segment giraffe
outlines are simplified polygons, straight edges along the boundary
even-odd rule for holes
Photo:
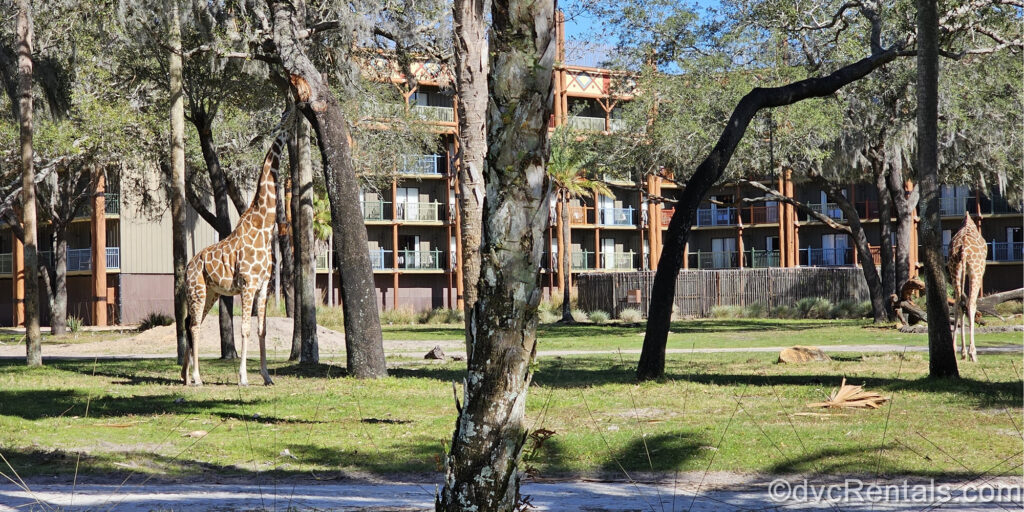
[[[249,208],[242,214],[234,231],[222,240],[199,251],[191,260],[186,269],[188,312],[187,322],[188,348],[182,367],[182,379],[188,386],[190,365],[192,384],[201,386],[197,343],[201,325],[208,312],[222,295],[241,295],[243,318],[241,329],[242,340],[239,371],[239,386],[248,386],[246,366],[251,324],[250,316],[255,299],[257,306],[257,324],[260,353],[260,373],[266,386],[274,384],[267,369],[265,340],[266,330],[266,304],[273,257],[273,236],[276,225],[276,184],[282,149],[289,133],[281,128],[292,115],[289,111],[278,127],[280,131],[266,155],[254,198]]]
[[[965,358],[969,355],[971,362],[977,362],[974,335],[974,322],[987,258],[987,244],[969,213],[965,213],[964,223],[950,241],[948,267],[954,290],[954,317],[953,333],[955,352],[957,332],[959,331],[961,339],[961,359]],[[964,312],[970,325],[970,345],[968,351],[966,329],[962,323]]]

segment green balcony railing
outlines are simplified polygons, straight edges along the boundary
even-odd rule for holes
[[[443,268],[442,250],[435,249],[426,251],[404,250],[397,250],[398,269],[427,270],[439,270]]]
[[[361,204],[363,215],[363,219],[367,221],[378,221],[387,220],[390,216],[389,214],[391,210],[391,202],[385,201],[363,201]]]
[[[416,203],[399,202],[397,206],[396,213],[397,220],[412,222],[437,222],[440,218],[439,211],[442,203],[436,202]]]

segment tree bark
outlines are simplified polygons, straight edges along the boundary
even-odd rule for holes
[[[170,124],[171,168],[171,187],[169,191],[171,206],[172,240],[172,252],[174,275],[174,297],[178,364],[182,363],[187,349],[186,328],[187,305],[185,279],[185,268],[187,264],[186,223],[184,199],[185,184],[184,180],[185,168],[183,83],[181,45],[181,31],[178,1],[172,2],[172,10],[168,35],[169,55]]]
[[[546,170],[548,156],[547,125],[551,113],[552,75],[556,44],[553,0],[538,0],[525,6],[505,0],[492,2],[491,60],[488,81],[490,100],[487,118],[486,197],[482,220],[481,276],[476,304],[468,320],[471,346],[468,358],[468,375],[464,383],[464,399],[446,462],[445,486],[435,504],[439,511],[513,511],[520,500],[518,462],[527,433],[523,424],[528,387],[532,376],[531,368],[536,352],[537,307],[541,298],[540,265],[546,240],[544,233],[548,221],[550,185]]]
[[[293,206],[295,257],[294,287],[296,296],[296,321],[293,333],[292,351],[298,345],[300,349],[299,362],[305,364],[315,364],[319,362],[316,326],[316,305],[314,241],[313,224],[314,211],[313,198],[313,182],[308,125],[307,121],[300,117],[297,121],[295,134],[297,155],[297,165],[293,173]]]
[[[284,177],[282,176],[276,181],[277,193],[276,218],[278,226],[277,236],[278,252],[280,256],[279,269],[279,281],[285,306],[286,317],[294,318],[294,280],[292,271],[294,260],[291,234],[293,230],[289,220],[290,214],[288,210],[290,189],[286,190]],[[295,168],[294,157],[294,136],[288,141],[289,175],[293,177]]]
[[[360,378],[385,377],[387,373],[376,299],[375,286],[368,248],[367,235],[359,201],[359,184],[353,168],[347,121],[338,101],[301,46],[295,4],[282,0],[271,0],[274,42],[284,68],[287,72],[300,109],[315,130],[323,162],[323,170],[331,208],[335,257],[340,275],[344,276],[341,285],[345,332],[348,375]]]
[[[924,204],[919,230],[919,236],[923,251],[923,274],[927,285],[926,289],[929,343],[929,375],[933,378],[959,378],[949,319],[946,289],[945,264],[941,249],[941,227],[938,161],[937,126],[939,65],[938,60],[938,23],[937,0],[917,0],[918,45],[917,66],[917,97],[918,101],[917,122],[918,171],[921,200]]]
[[[18,38],[18,64],[19,78],[18,91],[22,179],[22,218],[24,249],[25,289],[26,362],[27,366],[42,366],[42,361],[39,303],[39,278],[35,174],[33,162],[33,107],[32,86],[33,64],[32,48],[33,30],[33,17],[30,0],[19,0],[16,27]]]
[[[292,180],[292,196],[289,206],[291,218],[290,226],[292,234],[290,251],[292,262],[291,287],[293,291],[293,335],[289,357],[289,361],[298,361],[301,355],[302,343],[302,315],[297,312],[301,309],[300,279],[301,257],[297,239],[297,234],[301,232],[299,225],[300,220],[300,205],[298,196],[300,189],[296,184],[299,165],[299,153],[297,137],[291,137],[288,142],[290,171]]]
[[[477,297],[477,284],[480,275],[481,219],[485,194],[483,176],[487,152],[486,121],[488,102],[487,77],[489,72],[487,31],[485,14],[490,7],[490,0],[454,1],[453,8],[456,83],[458,94],[459,148],[460,148],[458,173],[460,188],[458,196],[461,228],[463,296],[463,304],[466,321],[466,342],[468,351],[471,340],[471,317]]]
[[[700,164],[683,189],[676,194],[677,204],[664,238],[662,252],[652,286],[647,328],[637,371],[638,380],[660,378],[664,373],[666,344],[675,293],[675,283],[682,264],[683,248],[687,241],[700,202],[722,175],[750,121],[761,109],[789,105],[808,98],[828,96],[843,86],[861,78],[898,56],[898,47],[894,46],[846,66],[824,77],[812,78],[773,88],[756,88],[742,98],[734,110],[718,141],[706,159]]]
[[[219,239],[222,240],[231,234],[232,230],[230,219],[226,178],[220,164],[212,136],[212,125],[214,113],[197,110],[192,111],[192,121],[197,130],[201,149],[213,190],[216,223],[211,225],[218,233]],[[219,323],[221,359],[232,360],[238,357],[233,337],[233,296],[224,295],[219,298]]]
[[[562,221],[562,232],[561,236],[564,240],[564,247],[560,246],[560,251],[563,251],[562,266],[559,272],[563,272],[565,285],[563,289],[562,317],[560,322],[573,324],[574,320],[571,314],[571,234],[568,191],[561,190],[562,207],[561,211]]]
[[[54,261],[54,282],[52,296],[50,316],[51,320],[51,328],[54,334],[62,334],[66,333],[68,300],[67,285],[67,244],[65,228],[59,229],[55,226],[53,239]]]
[[[912,249],[912,235],[917,205],[917,188],[909,193],[905,191],[905,186],[902,167],[891,167],[887,176],[887,184],[895,213],[896,219],[895,225],[896,241],[894,249],[895,257],[895,268],[896,290],[902,289],[903,285],[911,278],[912,273],[910,256]]]
[[[874,170],[874,182],[878,198],[878,211],[880,231],[880,243],[879,248],[882,291],[885,306],[886,316],[889,320],[894,319],[891,297],[897,293],[893,244],[892,205],[887,185],[888,166],[882,161],[873,162]]]

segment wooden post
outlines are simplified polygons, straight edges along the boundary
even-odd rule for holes
[[[556,208],[556,228],[557,232],[556,237],[558,246],[557,257],[557,268],[554,269],[558,276],[558,289],[560,294],[564,294],[564,287],[567,286],[567,277],[563,271],[564,256],[566,251],[566,241],[564,236],[563,209],[569,206],[563,202],[563,195],[560,191],[557,195]],[[549,242],[549,248],[551,247]]]
[[[787,221],[786,225],[787,233],[787,238],[786,247],[789,252],[788,258],[790,267],[795,267],[799,266],[799,251],[798,226],[798,219],[796,215],[795,208],[791,205],[787,204]],[[792,169],[786,169],[784,178],[785,182],[785,195],[790,198],[794,198],[794,186],[792,180]]]
[[[788,231],[786,227],[788,220],[788,212],[786,203],[781,202],[777,202],[778,232],[778,236],[779,240],[777,249],[779,252],[779,266],[785,268],[791,266],[787,249]],[[785,194],[785,186],[783,174],[779,173],[777,189],[780,193]]]
[[[105,208],[105,180],[101,166],[95,164],[93,177],[94,187],[92,198],[91,231],[92,244],[91,248],[92,268],[92,326],[107,326],[107,284],[106,261],[106,231]]]
[[[681,267],[685,270],[689,270],[689,262],[688,255],[689,257],[688,245],[688,241],[684,244],[683,253],[683,267]]]
[[[911,231],[909,253],[909,274],[910,278],[914,278],[918,277],[918,266],[919,258],[918,223],[920,219],[915,208],[913,212],[913,227]],[[913,191],[915,186],[910,179],[905,180],[904,189],[908,198]]]
[[[654,199],[654,195],[659,195],[658,184],[659,177],[651,175],[647,177],[648,199],[648,215],[649,219],[648,228],[648,235],[650,250],[649,261],[650,267],[649,271],[657,268],[660,255],[660,242],[661,220],[660,206]]]
[[[399,297],[398,287],[399,283],[398,272],[399,267],[398,264],[399,260],[398,253],[398,223],[397,188],[397,180],[392,180],[392,243],[393,265],[393,298],[392,296],[393,309],[398,309],[399,305]]]
[[[741,220],[737,230],[738,265],[741,270],[745,267],[744,256],[743,230],[743,226]]]
[[[14,327],[23,326],[25,321],[25,307],[24,303],[25,295],[25,282],[24,247],[23,243],[12,233],[12,284],[13,288],[12,323]]]

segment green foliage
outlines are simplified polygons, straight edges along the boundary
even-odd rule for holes
[[[995,311],[1002,316],[1008,316],[1024,314],[1024,302],[1014,300],[1016,301],[1009,301],[1001,303],[995,306]]]
[[[627,308],[622,310],[619,314],[619,318],[622,322],[629,323],[637,323],[643,321],[643,314],[641,310],[634,308]]]
[[[760,303],[753,303],[747,305],[744,309],[744,318],[765,318],[767,315],[767,307]]]
[[[549,309],[539,309],[538,314],[539,322],[543,324],[548,324],[556,322],[561,319],[561,314],[553,312]]]
[[[589,317],[587,313],[581,309],[573,308],[571,311],[571,316],[575,322],[584,323],[589,321]]]
[[[66,320],[66,324],[69,331],[73,333],[78,333],[82,328],[84,324],[83,319],[77,316],[69,315]]]
[[[851,319],[864,318],[870,316],[872,312],[870,301],[857,301],[848,299],[839,302],[832,307],[830,314],[831,318],[844,319]]]
[[[830,317],[830,313],[832,306],[830,302],[826,299],[818,297],[805,297],[796,302],[795,307],[801,318],[818,319],[825,319]]]
[[[464,312],[458,309],[436,308],[422,314],[420,319],[420,323],[429,325],[448,324],[460,323],[464,322]]]
[[[416,324],[421,316],[410,308],[399,308],[397,309],[389,309],[380,311],[380,321],[382,325]]]
[[[607,312],[599,310],[589,312],[589,318],[590,322],[600,325],[605,324],[610,320],[610,316]]]
[[[145,317],[140,324],[139,331],[145,331],[155,327],[171,325],[175,322],[174,318],[165,314],[157,312],[152,312]]]
[[[744,309],[742,306],[734,305],[716,305],[711,308],[710,314],[711,318],[723,319],[724,318],[729,319],[740,318],[744,317]]]

